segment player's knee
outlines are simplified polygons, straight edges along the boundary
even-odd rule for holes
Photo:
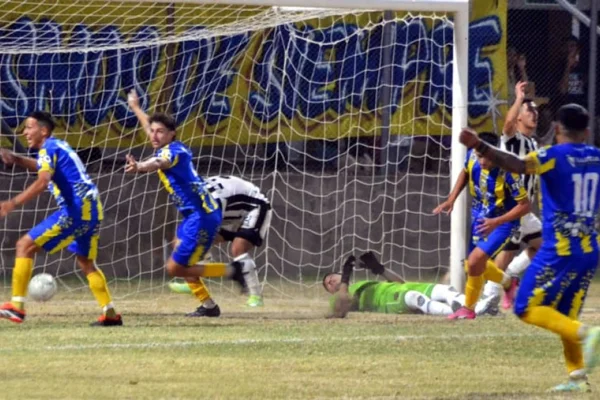
[[[30,258],[40,249],[29,235],[25,235],[18,240],[16,244],[16,249],[17,257],[25,257]]]
[[[79,266],[82,271],[85,275],[87,275],[96,271],[96,269],[94,261],[89,259],[86,257],[78,255],[76,258]]]
[[[486,265],[486,263],[489,258],[487,254],[482,250],[476,247],[471,253],[468,258],[468,274],[472,276],[478,276],[484,273]]]
[[[179,267],[174,261],[170,260],[168,261],[166,268],[167,272],[171,277],[175,277],[179,276]]]

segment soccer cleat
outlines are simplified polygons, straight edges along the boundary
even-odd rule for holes
[[[591,373],[598,363],[599,359],[600,345],[600,327],[593,327],[589,328],[585,339],[583,347],[584,355],[584,361],[585,365],[586,373]]]
[[[500,300],[498,295],[493,295],[482,299],[477,303],[474,310],[477,316],[480,316],[486,314],[494,315],[496,314],[490,314],[490,310],[496,309],[496,313],[497,315],[498,308],[497,306]]]
[[[186,317],[219,317],[221,313],[218,305],[216,305],[212,308],[207,308],[202,305],[195,310],[195,311],[186,314]]]
[[[549,390],[549,392],[579,392],[584,393],[591,392],[591,387],[587,379],[579,379],[575,380],[571,378],[567,383],[561,384],[554,387]]]
[[[462,307],[452,314],[448,316],[448,319],[452,320],[463,319],[475,319],[476,315],[474,311],[465,307]]]
[[[4,318],[16,323],[22,323],[25,319],[26,315],[24,310],[17,309],[12,303],[8,302],[0,306],[0,318]]]
[[[105,315],[100,316],[97,321],[90,323],[90,326],[102,326],[106,327],[111,326],[122,326],[123,322],[120,314],[117,314],[116,317],[108,317]]]
[[[519,284],[519,278],[515,277],[511,277],[511,281],[508,289],[505,289],[505,294],[503,298],[503,303],[502,305],[504,310],[507,310],[511,308],[515,299],[517,291]]]
[[[247,306],[252,307],[260,307],[264,306],[264,304],[262,296],[256,295],[250,295],[246,303]]]
[[[179,294],[192,294],[191,290],[186,282],[179,282],[171,281],[173,282],[169,282],[168,286],[170,289],[172,291]]]

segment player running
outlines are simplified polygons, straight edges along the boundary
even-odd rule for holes
[[[208,191],[205,183],[196,171],[192,163],[192,153],[184,144],[176,140],[176,124],[173,118],[159,112],[150,117],[141,109],[136,91],[132,90],[128,97],[128,102],[146,132],[151,143],[156,152],[154,156],[138,163],[132,155],[127,156],[126,172],[139,173],[156,172],[169,194],[170,199],[184,218],[177,230],[177,238],[175,248],[165,267],[171,276],[185,278],[193,291],[204,286],[199,277],[218,277],[227,276],[244,286],[256,286],[259,282],[250,282],[245,278],[254,276],[247,274],[254,269],[254,264],[245,260],[236,261],[227,265],[223,263],[214,263],[196,264],[211,247],[222,221],[222,210]]]
[[[90,289],[103,311],[103,315],[90,325],[95,326],[119,326],[123,324],[121,316],[115,311],[104,273],[95,265],[98,249],[99,232],[104,213],[96,185],[90,179],[79,157],[66,142],[52,137],[55,124],[50,114],[42,111],[37,111],[30,114],[25,122],[24,135],[30,148],[39,149],[37,159],[21,156],[4,149],[0,150],[0,154],[4,163],[8,165],[16,164],[31,171],[38,171],[37,180],[20,194],[9,200],[0,203],[0,218],[5,217],[16,208],[39,196],[47,188],[53,194],[59,208],[45,220],[33,228],[17,241],[15,265],[12,274],[12,295],[11,302],[0,305],[0,318],[5,318],[16,323],[22,323],[26,318],[25,306],[28,284],[31,278],[35,254],[42,250],[52,254],[65,248],[75,254],[78,265],[86,276]]]
[[[542,245],[523,277],[515,302],[514,312],[523,321],[558,334],[562,340],[569,381],[552,389],[559,392],[590,392],[587,376],[597,364],[599,359],[600,327],[588,328],[578,320],[591,281],[595,273],[599,261],[598,236],[594,221],[599,210],[600,188],[600,149],[587,145],[589,116],[586,109],[576,104],[568,104],[560,108],[557,114],[556,139],[558,144],[532,152],[523,159],[492,147],[478,138],[475,132],[467,128],[461,132],[460,141],[469,148],[474,149],[492,160],[499,166],[515,173],[540,175],[542,208]]]
[[[343,273],[328,273],[323,280],[323,285],[326,291],[332,294],[331,305],[334,310],[338,296],[347,296],[351,299],[346,310],[333,311],[332,316],[343,318],[350,311],[371,312],[391,314],[407,314],[420,313],[428,315],[450,315],[455,310],[464,305],[465,297],[450,286],[430,283],[406,282],[394,273],[385,269],[372,252],[368,252],[359,257],[359,267],[371,270],[375,274],[383,276],[388,282],[369,280],[358,281],[352,284],[342,284]],[[481,316],[497,300],[491,297],[479,302],[476,307],[476,313]],[[354,256],[350,256],[345,263],[341,271],[354,269],[355,260]]]
[[[448,319],[474,319],[476,315],[474,309],[486,280],[501,284],[505,288],[507,295],[512,297],[516,288],[512,285],[511,278],[498,268],[492,260],[502,249],[519,226],[519,221],[522,216],[529,212],[530,204],[525,190],[518,175],[507,172],[494,165],[492,161],[477,150],[468,150],[464,167],[448,199],[433,210],[434,214],[451,213],[455,201],[468,182],[472,199],[472,214],[471,229],[472,235],[467,262],[468,277],[465,289],[465,305],[451,315]],[[495,147],[499,141],[497,135],[484,133],[479,140],[485,139],[489,142],[488,146]]]
[[[207,179],[207,189],[220,205],[223,211],[223,220],[215,244],[224,241],[231,242],[230,250],[235,262],[244,260],[254,265],[254,261],[248,253],[253,249],[261,246],[270,227],[272,215],[271,205],[267,198],[258,187],[250,182],[234,176],[215,176]],[[201,297],[197,295],[202,304],[193,312],[186,315],[192,317],[217,317],[221,314],[219,308],[209,294],[205,286]],[[251,307],[264,306],[261,285],[249,289],[250,293],[246,304]],[[190,286],[186,283],[172,282],[168,285],[175,293],[192,293]],[[255,275],[254,280],[259,281],[255,268],[251,273]]]
[[[516,100],[507,114],[501,138],[501,149],[508,151],[520,157],[524,157],[529,153],[537,149],[537,145],[533,135],[537,129],[538,117],[537,105],[532,100],[526,98],[525,93],[527,82],[519,82],[515,87]],[[534,255],[541,245],[541,223],[538,217],[533,213],[529,212],[521,218],[520,227],[505,246],[498,256],[494,260],[499,268],[506,271],[509,276],[518,278],[529,265]],[[520,176],[531,203],[533,204],[534,198],[538,185],[538,179],[536,175],[524,175]],[[488,282],[484,289],[484,295],[498,295],[501,289],[499,285],[493,282]],[[503,309],[509,309],[512,305],[510,296],[504,296]],[[516,253],[520,248],[521,243],[527,244],[526,248],[515,258]],[[512,284],[516,286],[519,279],[513,279]]]

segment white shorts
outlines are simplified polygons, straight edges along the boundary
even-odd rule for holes
[[[520,244],[523,242],[527,243],[531,240],[541,237],[542,224],[540,220],[534,213],[529,213],[521,218],[521,223],[520,227],[511,239],[509,243],[505,246],[503,250],[517,250],[520,248]]]
[[[247,240],[257,247],[260,247],[271,225],[272,213],[270,206],[266,207],[258,207],[251,211],[241,220],[241,225],[239,222],[235,223],[224,221],[220,229],[219,233],[225,241],[233,241],[237,236]]]

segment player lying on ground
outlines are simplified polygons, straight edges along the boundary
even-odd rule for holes
[[[261,246],[270,226],[272,215],[271,205],[267,198],[256,185],[237,177],[231,176],[216,176],[207,178],[207,187],[212,196],[219,202],[223,210],[223,220],[215,243],[226,241],[231,243],[230,250],[234,261],[245,260],[254,263],[253,259],[249,256],[250,251]],[[197,296],[203,303],[193,312],[186,315],[190,317],[216,317],[220,316],[220,310],[204,286],[204,297]],[[263,299],[261,286],[250,289],[249,297],[246,304],[252,307],[263,306]],[[187,283],[172,282],[168,285],[175,293],[192,293],[191,287]],[[251,273],[256,275],[253,279],[259,281],[255,268]]]
[[[3,149],[0,154],[4,163],[8,165],[15,164],[29,170],[38,172],[37,180],[21,193],[10,200],[0,203],[0,218],[4,217],[16,208],[39,196],[47,187],[56,199],[59,209],[19,239],[16,245],[16,258],[12,276],[12,295],[11,302],[0,306],[0,317],[19,323],[23,322],[26,315],[24,306],[27,294],[28,284],[32,275],[34,255],[42,249],[51,254],[65,248],[74,253],[78,264],[87,278],[90,289],[103,311],[103,315],[92,326],[111,326],[122,325],[121,316],[115,312],[104,274],[95,264],[98,248],[100,224],[103,219],[103,211],[97,188],[88,175],[79,157],[66,142],[51,136],[55,125],[50,113],[41,112],[32,112],[25,122],[24,135],[30,148],[39,149],[37,159],[22,156]]]
[[[518,82],[515,87],[516,99],[514,103],[507,114],[501,138],[501,149],[508,151],[520,157],[524,157],[528,153],[537,149],[537,144],[533,136],[536,130],[538,121],[538,112],[536,104],[530,99],[526,98],[525,91],[528,82]],[[498,267],[512,277],[519,278],[523,272],[529,265],[534,255],[541,245],[541,223],[539,219],[534,213],[530,212],[521,218],[520,227],[494,260]],[[534,175],[521,175],[521,179],[532,205],[538,185],[538,178]],[[500,295],[502,287],[494,282],[487,282],[483,292],[484,296]],[[504,296],[503,309],[509,309],[513,305],[509,296]],[[528,247],[515,257],[522,242]],[[513,285],[518,285],[518,279],[513,279]]]
[[[471,229],[472,235],[467,262],[468,277],[465,289],[465,305],[448,317],[452,319],[474,319],[476,315],[474,309],[486,280],[501,284],[505,289],[508,296],[512,298],[516,289],[510,277],[497,267],[492,260],[501,250],[518,228],[520,218],[530,211],[530,201],[518,175],[513,173],[509,173],[495,166],[492,161],[476,150],[468,150],[464,167],[448,199],[432,211],[436,214],[451,212],[456,199],[468,183],[472,200],[472,214]],[[482,134],[489,143],[489,147],[496,147],[499,138],[493,134]]]
[[[337,308],[338,296],[350,297],[349,307],[344,311],[340,310],[333,312],[333,316],[343,317],[350,311],[371,312],[393,314],[404,314],[421,313],[429,315],[449,315],[464,305],[465,296],[461,294],[449,285],[429,283],[406,282],[392,272],[385,269],[372,252],[368,252],[359,257],[359,268],[365,268],[385,278],[387,282],[372,280],[359,281],[352,284],[343,283],[344,270],[353,270],[355,263],[354,255],[349,257],[342,268],[342,273],[328,273],[323,280],[323,285],[326,291],[334,295],[331,299],[332,311]],[[479,302],[475,309],[478,314],[484,314],[497,300],[490,297]]]
[[[195,294],[204,286],[200,279],[202,277],[219,277],[226,276],[238,282],[243,288],[247,285],[251,287],[259,284],[245,277],[256,276],[248,273],[254,269],[254,263],[247,260],[239,260],[229,264],[217,263],[196,264],[211,247],[222,221],[222,210],[207,190],[205,182],[198,174],[193,166],[191,150],[181,142],[176,140],[176,124],[174,118],[158,112],[150,117],[141,109],[137,94],[132,90],[128,97],[128,103],[138,118],[156,152],[154,156],[138,163],[131,154],[127,156],[126,172],[137,173],[145,173],[156,172],[169,194],[170,199],[184,218],[177,230],[176,246],[166,265],[166,269],[171,276],[185,278]]]
[[[464,145],[481,153],[501,167],[513,172],[540,175],[542,210],[542,245],[523,277],[515,301],[514,312],[521,320],[558,334],[562,340],[569,381],[554,388],[555,391],[590,391],[587,376],[599,361],[600,327],[588,328],[578,320],[591,281],[595,273],[599,260],[598,237],[594,220],[599,211],[600,187],[600,149],[586,145],[589,117],[586,109],[576,104],[568,104],[558,110],[556,132],[557,145],[534,151],[522,159],[497,149],[480,140],[474,130],[464,129],[459,139]]]

